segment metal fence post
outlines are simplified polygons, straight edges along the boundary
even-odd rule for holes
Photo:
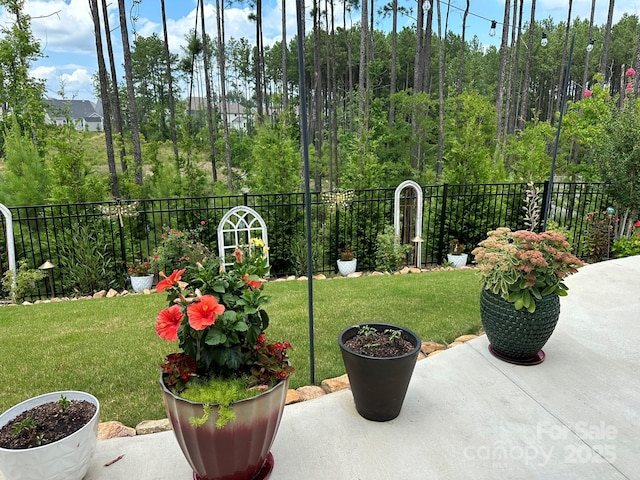
[[[443,262],[443,253],[445,246],[444,238],[445,224],[446,211],[448,190],[448,183],[444,183],[443,186],[442,203],[440,219],[439,246],[438,244],[437,262],[440,266]]]
[[[551,209],[546,206],[550,206],[551,200],[551,191],[549,187],[550,185],[549,180],[545,180],[543,188],[543,201],[542,216],[541,221],[542,231],[546,231],[546,227],[549,214]]]

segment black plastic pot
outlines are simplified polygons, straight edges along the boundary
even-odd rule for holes
[[[346,328],[339,335],[338,339],[355,403],[356,409],[361,416],[367,419],[380,422],[394,419],[399,415],[422,342],[417,334],[403,327],[391,324],[379,323],[364,323]],[[362,355],[349,350],[344,343],[355,336],[363,325],[370,326],[381,332],[387,329],[402,330],[402,337],[414,346],[412,351],[402,356],[385,358]]]

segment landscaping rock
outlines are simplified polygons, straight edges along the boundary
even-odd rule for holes
[[[326,275],[322,274],[318,274],[313,276],[313,279],[318,280],[325,280],[327,279]]]
[[[463,344],[463,342],[461,342],[456,341],[452,342],[452,343],[448,345],[448,348],[452,348]]]
[[[424,354],[428,355],[435,351],[444,350],[448,347],[445,345],[431,341],[426,341],[421,343],[421,350]]]
[[[119,294],[116,290],[112,288],[111,290],[110,288],[106,295],[107,298],[111,298],[119,296]]]
[[[477,335],[474,335],[470,334],[468,335],[463,335],[458,337],[453,341],[455,342],[459,342],[463,343],[471,340],[477,338]]]
[[[103,298],[105,297],[107,293],[106,290],[102,290],[93,294],[92,298]]]
[[[99,424],[98,429],[98,440],[105,440],[114,438],[125,437],[131,437],[136,435],[136,430],[130,427],[128,427],[119,422],[113,421],[107,421]]]
[[[162,419],[160,420],[145,420],[141,422],[135,427],[136,435],[142,435],[156,433],[170,430],[172,429],[169,419]]]
[[[347,374],[342,375],[342,376],[330,379],[323,380],[321,383],[322,390],[328,394],[338,391],[350,388],[349,380]]]
[[[297,390],[293,389],[288,389],[285,402],[286,405],[297,403],[301,401],[302,401],[301,395],[300,394]]]
[[[432,352],[427,356],[430,357],[431,357],[444,352],[446,350],[436,350]]]
[[[322,388],[318,386],[304,386],[297,389],[298,394],[299,393],[301,401],[305,401],[310,400],[321,397],[326,394]]]

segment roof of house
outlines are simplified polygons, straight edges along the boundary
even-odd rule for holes
[[[86,100],[71,100],[49,99],[45,99],[46,108],[47,112],[51,118],[64,118],[68,116],[73,119],[93,117],[97,117],[101,118],[101,114],[96,111],[96,106],[93,102]]]

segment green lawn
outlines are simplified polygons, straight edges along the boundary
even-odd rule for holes
[[[3,386],[0,402],[0,412],[29,397],[50,391],[72,389],[90,392],[101,401],[101,421],[116,420],[133,427],[143,419],[156,419],[165,417],[158,383],[159,365],[166,354],[177,350],[177,345],[156,337],[154,328],[156,313],[166,305],[164,293],[44,304],[29,306],[0,307],[0,382]],[[406,326],[420,335],[421,339],[446,343],[463,334],[476,333],[480,329],[479,304],[480,283],[476,273],[470,269],[402,275],[368,276],[354,279],[340,278],[313,282],[315,351],[315,380],[318,385],[323,380],[345,373],[336,337],[342,329],[352,324],[368,321],[383,321]],[[310,384],[309,345],[308,286],[306,281],[268,282],[264,291],[273,298],[268,310],[272,322],[266,335],[271,339],[289,341],[293,346],[291,359],[296,371],[291,381],[292,388]]]

